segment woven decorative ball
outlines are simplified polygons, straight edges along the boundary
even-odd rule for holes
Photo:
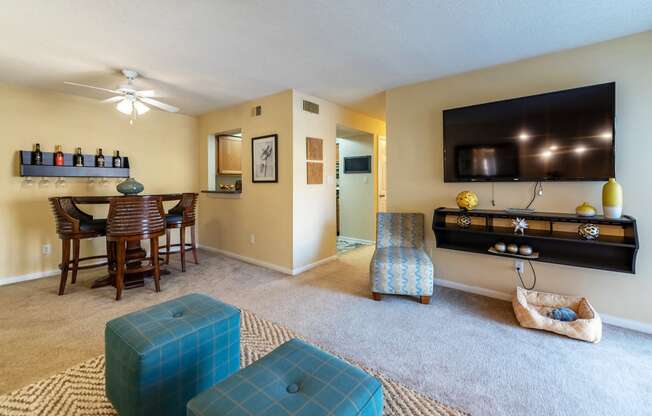
[[[582,238],[588,240],[593,240],[598,238],[600,234],[600,230],[598,226],[594,224],[590,223],[586,223],[578,226],[578,235]]]
[[[478,206],[478,199],[477,195],[473,192],[469,191],[463,191],[458,194],[456,198],[456,202],[459,208],[467,210],[471,210]]]
[[[471,217],[467,215],[463,214],[462,214],[457,217],[457,223],[458,227],[463,228],[467,228],[471,226],[472,222]]]

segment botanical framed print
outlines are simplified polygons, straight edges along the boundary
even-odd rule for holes
[[[278,135],[276,134],[252,138],[252,182],[257,183],[261,183],[268,182],[273,183],[278,182],[278,160],[277,155]]]

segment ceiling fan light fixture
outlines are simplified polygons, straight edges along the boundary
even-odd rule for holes
[[[125,98],[116,105],[116,109],[122,113],[127,115],[131,115],[133,112],[133,106],[134,108],[132,101],[126,98]]]
[[[142,115],[149,111],[150,109],[148,106],[141,102],[137,100],[138,101],[135,101],[133,105],[138,115]]]

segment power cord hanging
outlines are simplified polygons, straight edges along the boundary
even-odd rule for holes
[[[532,271],[533,275],[533,282],[531,287],[527,287],[524,283],[523,277],[520,271],[517,267],[516,271],[520,281],[523,288],[527,290],[532,290],[536,287],[537,277],[536,272],[532,263],[529,259],[528,261],[527,261]]]
[[[537,181],[534,186],[531,199],[525,208],[526,210],[529,209],[534,202],[537,197],[538,196],[542,196],[543,194],[543,187],[540,181]]]

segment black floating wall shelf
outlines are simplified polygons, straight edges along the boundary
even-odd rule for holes
[[[106,167],[95,167],[95,155],[83,154],[85,167],[73,167],[73,153],[64,153],[64,166],[54,166],[54,153],[50,152],[42,152],[43,163],[40,165],[31,165],[31,151],[20,151],[20,177],[96,177],[119,178],[125,178],[129,177],[129,159],[126,157],[121,157],[122,167],[118,168],[112,166],[113,160],[113,156],[105,156],[105,163]]]
[[[510,213],[498,210],[480,210],[466,211],[450,208],[439,208],[434,211],[432,229],[436,235],[436,247],[490,255],[495,255],[487,251],[497,242],[524,244],[530,245],[539,255],[536,261],[635,274],[636,255],[639,247],[635,218],[627,216],[617,219],[610,219],[603,216],[583,217],[572,214],[533,212],[534,213]],[[622,235],[613,235],[601,234],[597,240],[584,240],[575,232],[557,230],[555,224],[559,223],[573,223],[579,225],[589,223],[622,228]],[[512,226],[494,226],[494,219],[512,219],[517,217],[547,223],[547,229],[526,229],[524,235],[515,234]],[[480,219],[481,224],[475,224],[462,229],[457,224],[445,221],[448,216],[455,217],[464,214]]]

